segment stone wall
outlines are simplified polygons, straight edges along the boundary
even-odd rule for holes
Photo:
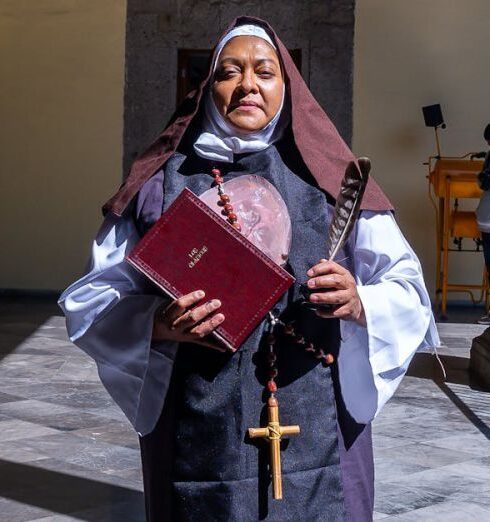
[[[317,99],[332,119],[346,141],[350,143],[352,134],[352,90],[354,11],[355,0],[323,0],[299,1],[257,0],[127,0],[126,68],[124,130],[124,171],[127,172],[130,163],[151,142],[164,126],[175,108],[177,77],[177,48],[213,48],[218,36],[236,16],[243,15],[257,16],[268,21],[274,28],[288,48],[300,48],[302,53],[302,74]]]

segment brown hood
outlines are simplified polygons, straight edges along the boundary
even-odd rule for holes
[[[287,49],[268,24],[257,18],[244,16],[236,19],[222,36],[237,26],[247,24],[261,25],[271,36],[276,45],[284,67],[287,88],[291,104],[291,121],[292,131],[297,148],[303,160],[320,187],[335,198],[339,192],[346,165],[355,158],[328,117],[313,96],[295,65]],[[111,212],[120,216],[146,181],[156,173],[176,150],[183,136],[199,109],[203,93],[211,75],[211,70],[196,91],[189,94],[173,115],[169,124],[155,141],[133,164],[126,180],[115,195],[104,204],[103,213]],[[362,208],[366,210],[380,211],[393,209],[392,205],[374,180],[370,179],[365,192]]]

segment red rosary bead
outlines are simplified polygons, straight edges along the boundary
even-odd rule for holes
[[[275,353],[269,353],[268,356],[268,361],[271,365],[275,364],[275,363],[277,359]]]
[[[303,336],[301,335],[297,335],[295,339],[296,344],[303,345],[301,344],[305,344],[305,340]]]
[[[230,217],[232,215],[236,215],[234,214],[233,213],[233,207],[232,205],[227,203],[227,204],[224,205],[224,208],[221,213],[226,216]]]
[[[217,205],[223,207],[222,214],[228,218],[227,221],[239,232],[241,231],[241,227],[238,223],[237,215],[233,212],[234,208],[230,202],[230,196],[223,192],[222,184],[224,180],[219,169],[214,168],[210,171],[214,178],[213,186],[217,186],[218,188],[219,199]]]
[[[325,358],[324,359],[328,366],[329,365],[333,363],[335,359],[333,355],[329,353],[325,356]]]
[[[278,374],[278,370],[276,368],[272,368],[269,372],[269,375],[270,379],[274,379]]]
[[[305,348],[305,351],[310,352],[315,352],[315,347],[312,342],[308,342]]]
[[[277,386],[274,380],[269,380],[267,383],[267,388],[270,393],[275,393],[277,390]]]

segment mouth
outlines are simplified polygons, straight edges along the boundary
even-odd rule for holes
[[[247,111],[245,112],[257,110],[261,108],[259,104],[255,102],[251,101],[241,101],[234,106],[233,109],[234,110]]]

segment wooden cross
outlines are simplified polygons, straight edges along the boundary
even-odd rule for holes
[[[268,425],[264,428],[249,428],[248,433],[250,438],[266,438],[270,444],[270,450],[271,464],[270,468],[273,486],[273,499],[282,499],[281,461],[280,448],[280,442],[283,435],[296,435],[300,433],[300,428],[298,425],[288,426],[280,426],[279,417],[278,400],[272,396],[268,400]]]

